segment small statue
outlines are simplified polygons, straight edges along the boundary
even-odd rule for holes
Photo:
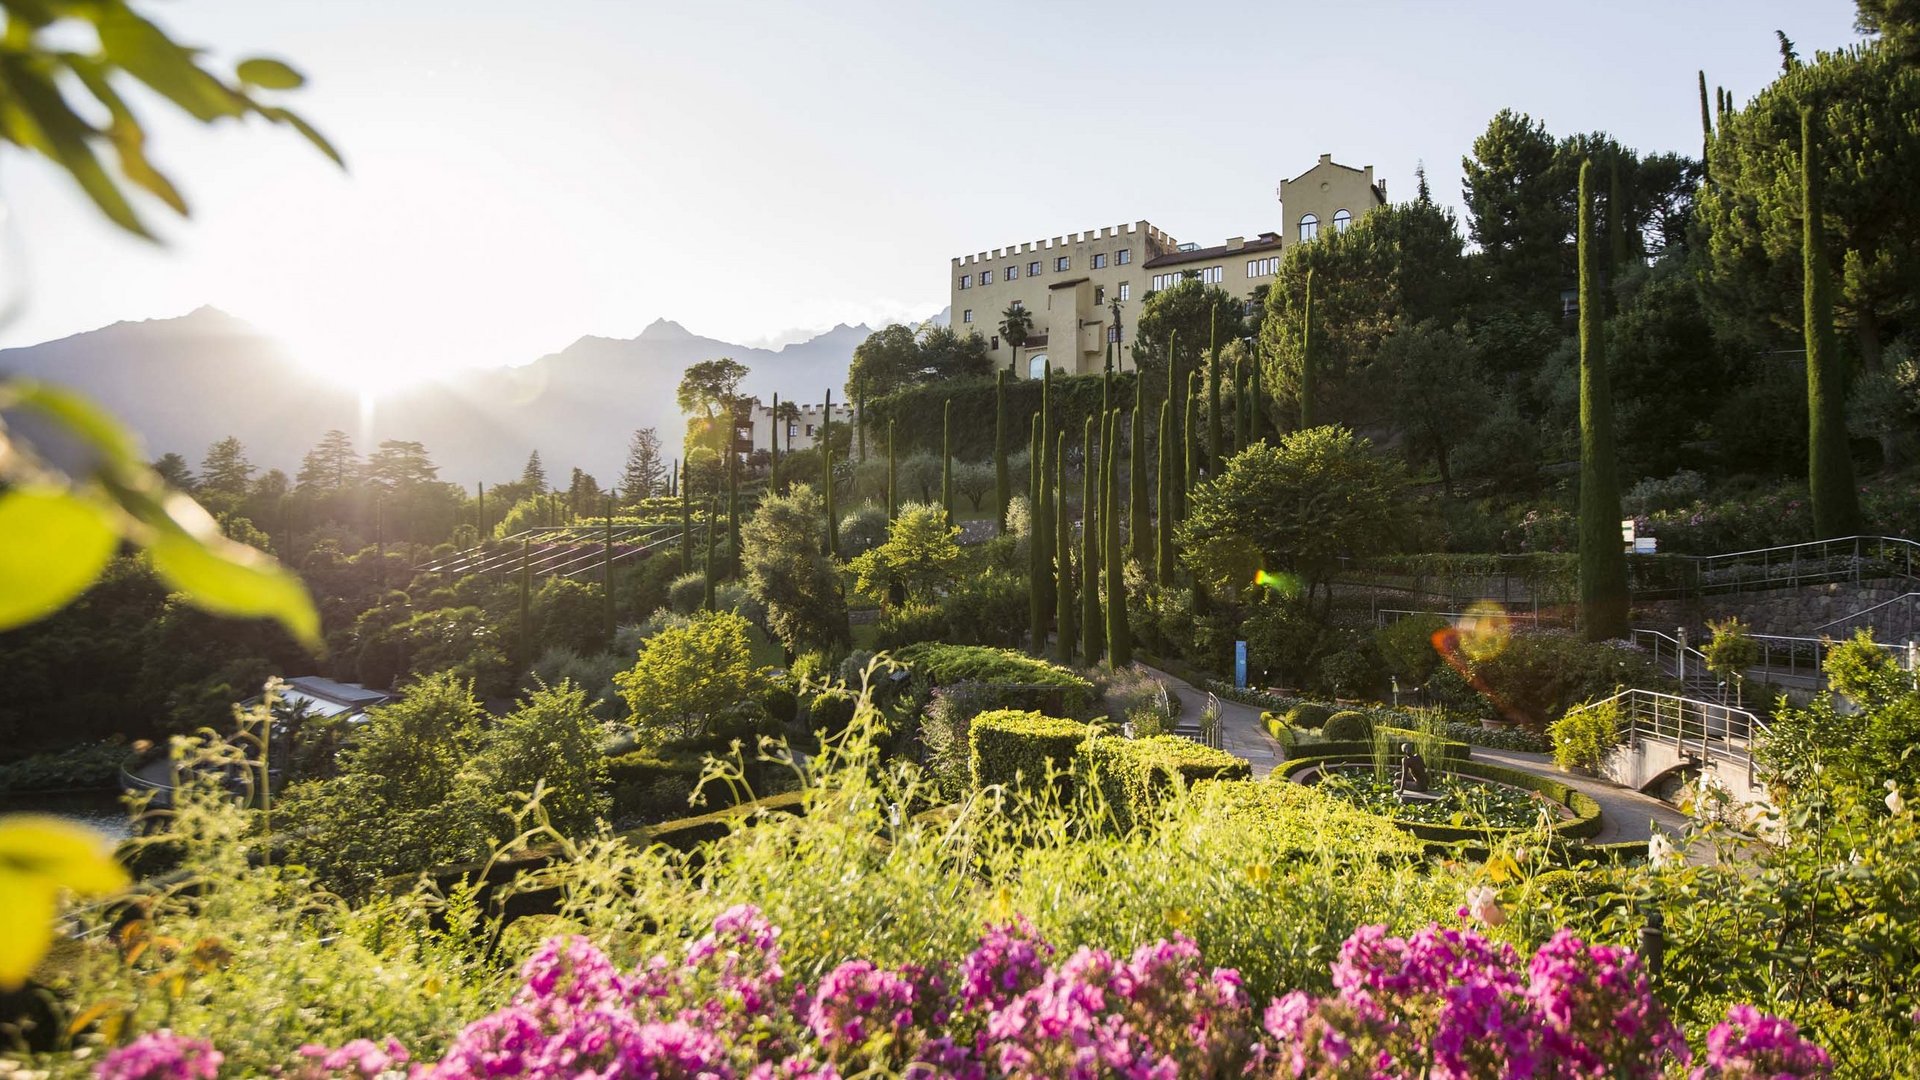
[[[1428,791],[1429,778],[1426,765],[1411,742],[1403,742],[1399,748],[1402,755],[1397,788],[1402,792],[1424,793]]]

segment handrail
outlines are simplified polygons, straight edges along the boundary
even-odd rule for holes
[[[1616,730],[1626,746],[1645,738],[1671,743],[1684,753],[1697,750],[1701,763],[1714,758],[1747,768],[1749,785],[1757,785],[1759,771],[1753,755],[1753,743],[1770,735],[1770,726],[1757,715],[1742,708],[1643,689],[1626,689],[1608,698],[1569,708],[1568,715],[1611,704],[1623,715]]]
[[[1890,537],[1861,534],[1852,536],[1838,537],[1731,552],[1708,555],[1687,555],[1682,557],[1701,561],[1736,558],[1781,552],[1802,548],[1828,545],[1838,543],[1856,543],[1863,540],[1906,546],[1920,553],[1920,542],[1902,537]]]
[[[1906,603],[1910,604],[1915,600],[1920,598],[1920,592],[1909,592],[1820,625],[1813,629],[1814,633],[1833,627],[1848,623],[1895,604]],[[1853,626],[1848,629],[1858,629]]]

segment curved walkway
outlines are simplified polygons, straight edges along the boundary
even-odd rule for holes
[[[1549,755],[1472,746],[1471,758],[1525,771],[1561,782],[1595,799],[1602,809],[1602,830],[1593,840],[1598,843],[1645,841],[1656,828],[1674,839],[1684,832],[1689,819],[1672,805],[1604,779],[1569,774],[1554,766]],[[1238,702],[1220,699],[1223,749],[1251,762],[1255,778],[1267,776],[1286,756],[1284,749],[1266,732],[1258,709]],[[1181,701],[1182,717],[1197,717],[1206,706],[1209,693],[1159,669],[1138,665],[1163,683]]]

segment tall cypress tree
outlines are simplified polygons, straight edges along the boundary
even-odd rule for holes
[[[1220,413],[1221,406],[1219,389],[1220,377],[1220,349],[1217,330],[1217,304],[1210,312],[1210,325],[1212,332],[1207,377],[1209,414],[1208,419],[1207,476],[1217,476],[1221,468],[1223,459],[1223,434]]]
[[[681,573],[685,574],[691,571],[692,547],[690,490],[682,477],[680,485],[682,519],[681,542]]]
[[[995,494],[998,511],[998,532],[1003,535],[1007,532],[1008,509],[1011,496],[1010,477],[1006,443],[1006,397],[1007,373],[1005,369],[996,369],[994,448],[995,470]]]
[[[1181,471],[1183,476],[1181,501],[1182,519],[1184,519],[1192,492],[1199,479],[1197,472],[1197,450],[1194,444],[1198,426],[1197,407],[1199,390],[1196,384],[1198,372],[1189,374],[1189,383],[1186,401],[1184,425],[1189,437],[1183,442]]]
[[[942,505],[945,525],[950,528],[954,525],[954,501],[951,441],[951,398],[943,403]]]
[[[856,397],[854,422],[857,440],[857,460],[859,464],[864,465],[867,459],[866,439],[864,383],[862,383]]]
[[[1183,453],[1180,449],[1190,435],[1181,426],[1184,419],[1182,390],[1185,380],[1179,377],[1179,364],[1173,346],[1174,334],[1170,332],[1167,363],[1167,402],[1171,404],[1173,416],[1172,448],[1164,455],[1172,473],[1170,482],[1171,502],[1162,508],[1163,515],[1170,511],[1175,524],[1185,516],[1185,478],[1182,472]]]
[[[1144,399],[1141,380],[1136,377],[1136,390],[1129,442],[1129,555],[1150,574],[1154,560],[1150,506],[1147,494],[1146,435]]]
[[[832,450],[830,440],[831,402],[831,388],[826,391],[824,410],[819,433],[819,444],[822,451],[826,540],[825,553],[832,559],[838,559],[837,540],[837,516],[835,508]]]
[[[1095,419],[1090,413],[1084,421],[1081,541],[1079,565],[1081,589],[1081,616],[1082,656],[1089,665],[1096,663],[1104,648],[1104,626],[1100,603],[1100,535],[1097,503],[1099,491],[1100,459],[1095,440]]]
[[[1581,474],[1579,497],[1579,585],[1582,626],[1589,641],[1625,637],[1629,633],[1626,566],[1620,527],[1621,513],[1612,425],[1612,406],[1604,340],[1604,300],[1600,287],[1600,257],[1594,223],[1593,162],[1585,159],[1579,173],[1578,233]]]
[[[770,427],[771,439],[770,438],[768,487],[771,491],[777,482],[779,470],[780,444],[779,432],[783,422],[781,417],[779,396],[776,392],[772,398],[772,410]]]
[[[1066,436],[1064,430],[1057,433],[1053,460],[1053,486],[1056,509],[1055,532],[1058,538],[1056,560],[1056,608],[1057,658],[1062,665],[1072,663],[1076,644],[1074,583],[1072,562],[1071,523],[1065,481]]]
[[[1833,287],[1825,252],[1821,172],[1815,122],[1811,108],[1801,109],[1804,307],[1803,311],[1809,422],[1809,482],[1816,537],[1821,539],[1859,534],[1860,518],[1845,420],[1848,375],[1844,359],[1838,352],[1833,326]]]
[[[1028,448],[1030,464],[1028,560],[1029,580],[1030,652],[1043,656],[1045,649],[1046,592],[1041,581],[1050,572],[1045,560],[1043,542],[1038,520],[1038,512],[1041,484],[1037,463],[1042,459],[1040,419],[1036,413],[1032,418]]]
[[[1035,508],[1035,531],[1042,541],[1042,566],[1047,571],[1041,578],[1043,619],[1050,624],[1055,602],[1051,569],[1058,543],[1054,528],[1054,508],[1055,494],[1052,488],[1050,458],[1051,445],[1047,430],[1043,425],[1037,436],[1038,461],[1037,470],[1040,483],[1039,500]]]
[[[1314,303],[1314,271],[1310,268],[1306,274],[1301,347],[1301,379],[1299,392],[1300,424],[1303,431],[1318,425],[1316,390],[1317,373],[1314,352],[1315,345],[1313,333]]]
[[[1703,135],[1702,166],[1703,179],[1711,183],[1711,170],[1708,162],[1713,134],[1713,121],[1709,106],[1707,82],[1702,68],[1698,75],[1699,81],[1700,117]]]
[[[703,609],[710,612],[716,610],[716,570],[715,561],[716,539],[716,510],[713,497],[710,493],[706,530],[706,546],[703,591]]]
[[[531,606],[531,538],[523,540],[520,579],[520,659],[522,668],[530,668],[533,662],[532,651]]]
[[[1167,399],[1161,403],[1158,433],[1159,439],[1157,458],[1157,539],[1156,580],[1161,584],[1171,584],[1174,578],[1174,518],[1172,506],[1173,492],[1172,399]]]
[[[1235,365],[1235,406],[1234,410],[1235,424],[1234,448],[1236,453],[1248,446],[1252,442],[1250,430],[1251,421],[1247,366],[1244,359],[1237,359]]]
[[[610,648],[616,632],[616,603],[612,577],[613,541],[612,511],[615,499],[610,491],[604,502],[604,523],[602,577],[606,640]]]
[[[1251,370],[1249,412],[1249,428],[1251,442],[1259,442],[1265,438],[1265,432],[1269,424],[1266,414],[1263,384],[1263,365],[1257,353],[1250,364]]]
[[[738,454],[729,452],[728,498],[728,533],[730,570],[735,574],[739,572],[741,564],[741,542],[738,487]]]
[[[1105,474],[1106,500],[1109,512],[1106,527],[1109,558],[1105,566],[1107,589],[1106,609],[1107,625],[1106,634],[1110,664],[1117,669],[1128,666],[1131,662],[1130,632],[1128,624],[1123,567],[1118,557],[1121,547],[1121,537],[1117,515],[1112,512],[1117,495],[1118,479],[1117,454],[1106,455]],[[1119,417],[1116,411],[1110,421],[1110,429],[1117,435]]]

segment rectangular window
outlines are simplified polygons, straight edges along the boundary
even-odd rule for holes
[[[1219,266],[1203,268],[1200,274],[1201,281],[1206,284],[1219,284],[1223,279],[1223,267]]]
[[[1042,272],[1042,263],[1038,261],[1033,261],[1028,264],[1027,271],[1029,277],[1039,276]]]
[[[1106,303],[1104,286],[1095,285],[1093,303],[1095,307],[1104,307]]]
[[[959,288],[963,290],[971,288],[972,283],[972,275],[962,275],[959,281]]]
[[[1070,257],[1066,256],[1058,256],[1055,261],[1055,272],[1064,272],[1068,270],[1070,266]]]
[[[1010,301],[1011,310],[1020,311],[1024,310],[1024,302],[1018,299]]]
[[[990,285],[994,279],[992,269],[981,271],[979,284],[983,286]]]
[[[1091,269],[1098,269],[1105,268],[1107,264],[1107,255],[1104,253],[1096,253],[1091,256]]]
[[[815,425],[811,424],[807,424],[805,430],[805,435],[810,438],[814,436],[815,429]]]
[[[1119,249],[1115,254],[1115,261],[1116,265],[1130,265],[1130,249]]]
[[[995,335],[991,338],[990,351],[997,351],[1000,347],[1000,339],[998,335]]]
[[[1020,277],[1018,264],[1011,264],[1005,268],[1005,280],[1012,281]]]
[[[963,314],[963,323],[971,323],[973,320],[973,309],[964,309]]]
[[[789,441],[796,436],[798,429],[798,424],[790,421],[787,425],[786,436]]]
[[[1117,298],[1121,301],[1126,301],[1130,299],[1130,282],[1120,282],[1117,287]]]

